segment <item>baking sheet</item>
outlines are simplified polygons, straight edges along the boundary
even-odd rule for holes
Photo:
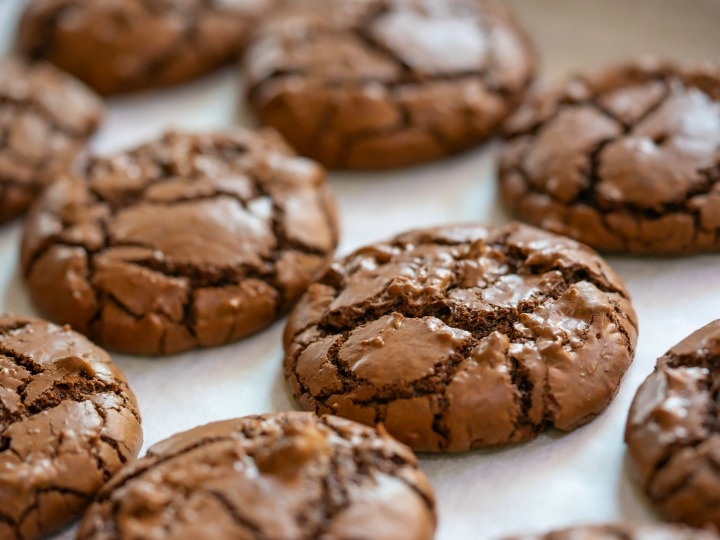
[[[636,358],[625,377],[617,397],[602,416],[571,434],[548,433],[529,443],[450,456],[421,456],[421,464],[436,490],[439,513],[438,539],[493,539],[505,534],[547,529],[571,524],[622,520],[649,522],[658,520],[629,479],[622,436],[626,413],[636,388],[653,367],[656,358],[691,331],[720,316],[720,254],[672,259],[612,257],[608,260],[626,282],[641,322]],[[531,32],[541,52],[543,78],[554,79],[573,69],[641,53],[663,54],[676,58],[720,60],[720,0],[542,0],[506,0]],[[152,360],[113,354],[137,395],[143,418],[146,447],[174,433],[212,420],[295,408],[281,375],[283,320],[260,334],[234,345]],[[381,174],[331,174],[330,181],[338,202],[342,223],[341,253],[412,227],[472,220],[500,223],[509,220],[496,199],[494,167],[497,142],[477,150],[430,165]],[[229,68],[199,80],[170,90],[110,100],[108,117],[94,144],[98,152],[110,152],[148,139],[168,128],[209,129],[253,124],[242,105],[234,68]],[[29,302],[17,267],[20,222],[0,228],[0,310],[37,316]],[[22,0],[0,0],[0,55],[8,52]],[[73,538],[73,527],[55,535],[56,540]]]

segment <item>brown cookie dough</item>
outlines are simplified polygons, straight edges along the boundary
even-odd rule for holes
[[[613,271],[595,252],[574,241],[516,223],[498,229],[471,224],[412,231],[386,242],[364,247],[335,263],[321,280],[310,287],[291,314],[285,333],[285,374],[294,395],[305,409],[334,414],[372,425],[382,423],[392,435],[419,451],[459,451],[530,439],[549,426],[569,431],[591,420],[607,406],[634,354],[637,335],[637,319],[625,288]]]
[[[18,30],[18,49],[35,59],[45,59],[76,76],[102,94],[115,94],[168,86],[200,76],[233,59],[241,51],[258,19],[274,4],[274,0],[29,0]]]
[[[95,95],[77,81],[47,64],[30,65],[18,58],[0,58],[0,223],[6,222],[23,213],[44,187],[52,181],[55,173],[70,163],[84,147],[87,141],[98,125],[103,111],[101,103]]]
[[[110,157],[91,159],[79,174],[61,179],[46,191],[28,218],[22,244],[21,262],[33,303],[51,320],[71,325],[98,342],[121,352],[152,355],[174,353],[198,346],[207,347],[228,343],[260,330],[278,318],[327,267],[337,241],[336,219],[323,168],[312,162],[295,156],[275,133],[268,131],[256,133],[238,129],[223,133],[195,134],[169,133],[161,139]]]
[[[720,528],[720,425],[719,421],[720,369],[720,320],[716,320],[695,332],[670,349],[657,363],[655,370],[639,388],[631,407],[625,433],[630,461],[638,479],[650,499],[666,519],[700,527],[710,523]]]
[[[557,233],[564,234],[602,250],[621,252],[676,254],[720,250],[720,65],[676,65],[661,60],[643,59],[590,74],[576,76],[559,88],[540,95],[519,110],[507,123],[508,142],[501,156],[500,187],[505,205],[522,219]]]
[[[39,538],[77,517],[107,480],[125,464],[136,456],[142,444],[142,434],[137,403],[120,370],[113,365],[108,354],[74,331],[41,321],[3,314],[0,318],[0,537],[4,540],[27,540]]]
[[[173,538],[202,538],[208,540],[236,538],[297,539],[335,538],[342,539],[432,539],[436,523],[433,493],[412,452],[386,434],[336,417],[317,417],[309,413],[291,412],[248,417],[213,423],[176,435],[151,447],[146,456],[123,470],[103,489],[84,517],[77,540],[92,539],[152,538],[158,540]]]
[[[532,534],[507,537],[502,540],[720,540],[720,536],[711,531],[692,529],[678,526],[662,525],[647,525],[614,524],[610,525],[593,525],[572,527],[544,534]]]
[[[503,8],[478,0],[296,0],[274,14],[260,29],[247,54],[244,72],[247,85],[247,98],[262,122],[278,129],[299,152],[333,168],[387,169],[436,159],[470,148],[490,136],[522,99],[535,73],[534,56],[525,34]]]

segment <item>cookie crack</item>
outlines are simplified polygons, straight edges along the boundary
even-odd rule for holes
[[[0,96],[0,106],[6,106],[17,111],[19,109],[21,113],[30,111],[40,117],[44,123],[52,130],[54,134],[60,134],[73,141],[79,142],[88,134],[89,130],[81,130],[77,131],[68,126],[60,124],[48,111],[38,103],[36,98],[31,93],[29,96],[19,99]],[[15,156],[19,156],[22,160],[34,164],[39,163],[31,160],[20,154],[13,152]],[[11,150],[5,144],[2,148],[4,152]]]
[[[372,440],[368,440],[368,446],[351,446],[352,455],[351,460],[358,465],[353,480],[357,481],[370,476],[375,472],[392,476],[403,483],[419,495],[430,512],[434,509],[434,504],[431,498],[416,485],[403,476],[396,474],[400,471],[414,466],[409,460],[395,452],[388,455],[384,453],[387,449],[373,445]],[[321,417],[321,422],[339,438],[347,440],[346,436],[329,423],[326,417]],[[331,464],[336,474],[331,476],[335,478],[339,477],[341,455],[334,454]],[[338,487],[342,489],[342,493],[347,496],[343,483],[339,482]],[[344,505],[339,505],[334,514],[346,507],[347,500]]]
[[[59,487],[58,486],[45,488],[39,487],[34,488],[34,502],[22,512],[16,524],[16,531],[19,537],[22,537],[19,532],[23,524],[33,512],[39,509],[39,503],[40,495],[47,493],[57,493],[65,495],[71,495],[84,501],[88,501],[92,498],[92,494],[65,487]]]
[[[58,22],[61,17],[67,13],[78,7],[78,3],[75,2],[63,5],[59,4],[55,6],[43,20],[41,25],[41,31],[33,33],[36,42],[25,53],[36,62],[48,56],[49,52],[53,50],[56,38],[56,34],[55,30],[58,26]]]
[[[626,122],[601,105],[599,100],[609,92],[601,92],[584,99],[574,99],[567,95],[559,100],[558,105],[551,114],[537,120],[531,127],[511,132],[508,137],[509,141],[525,138],[530,141],[526,148],[522,151],[517,162],[508,168],[503,168],[502,175],[513,170],[523,178],[527,192],[549,197],[554,201],[566,206],[586,205],[597,211],[607,230],[625,246],[630,240],[608,221],[608,215],[618,211],[625,211],[636,220],[644,219],[655,220],[670,214],[680,213],[693,217],[695,233],[702,229],[698,211],[688,207],[688,201],[694,197],[709,194],[718,181],[713,175],[713,168],[696,170],[696,180],[683,196],[683,201],[668,202],[654,208],[648,208],[632,202],[619,202],[600,201],[597,196],[596,189],[602,178],[599,172],[601,154],[609,144],[628,136],[632,136],[634,131],[645,120],[662,107],[672,95],[670,84],[676,79],[672,77],[654,77],[642,82],[647,83],[655,80],[663,83],[663,95],[636,119]],[[588,105],[622,127],[623,135],[604,139],[588,153],[589,169],[582,174],[588,181],[589,185],[581,190],[571,201],[562,201],[542,187],[536,187],[531,180],[525,166],[526,157],[530,148],[540,132],[564,111]],[[653,141],[657,144],[662,144],[663,139]]]
[[[122,475],[113,481],[112,486],[112,491],[105,489],[96,496],[96,502],[108,501],[113,492],[116,492],[129,482],[143,475],[153,468],[182,456],[200,448],[219,442],[224,442],[237,441],[236,437],[230,436],[209,437],[201,440],[194,444],[184,447],[176,452],[161,456],[151,453],[152,447],[148,452],[146,456],[132,465],[135,469],[130,473]],[[119,505],[122,501],[116,500],[113,504],[113,512],[117,511]]]
[[[264,540],[268,538],[264,533],[262,529],[245,516],[242,515],[238,508],[231,503],[223,494],[217,491],[209,489],[204,489],[199,492],[205,493],[211,497],[222,506],[234,522],[241,527],[252,533],[253,537],[258,540]]]
[[[674,444],[669,445],[663,456],[648,477],[644,487],[646,492],[650,491],[659,474],[669,466],[673,458],[680,450],[694,449],[698,448],[704,441],[703,439],[697,439]],[[661,505],[686,489],[693,479],[700,472],[697,470],[690,470],[674,485],[669,488],[662,493],[654,492],[653,497],[656,502]]]

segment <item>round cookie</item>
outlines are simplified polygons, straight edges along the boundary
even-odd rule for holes
[[[35,59],[46,59],[79,78],[102,94],[106,95],[168,86],[200,76],[235,58],[245,44],[258,20],[276,0],[29,0],[19,26],[17,41],[19,50]]]
[[[508,142],[501,155],[500,188],[504,204],[524,221],[574,238],[601,250],[620,252],[676,254],[720,250],[720,70],[720,66],[679,64],[647,58],[588,74],[576,76],[558,88],[540,95],[521,108],[507,123]]]
[[[152,355],[174,353],[198,346],[207,347],[228,343],[260,330],[278,318],[327,267],[337,242],[336,216],[323,169],[311,161],[296,157],[275,133],[237,130],[221,133],[195,134],[170,133],[158,140],[110,157],[95,157],[76,175],[62,178],[46,191],[28,218],[22,243],[21,262],[32,300],[44,315],[56,322],[67,323],[99,343],[123,352]]]
[[[332,168],[355,169],[385,169],[433,160],[467,149],[486,139],[521,101],[535,73],[535,60],[526,35],[503,8],[480,0],[295,0],[273,14],[260,29],[247,53],[244,69],[248,100],[262,123],[278,129],[299,152]]]
[[[124,469],[102,490],[84,517],[77,536],[78,540],[102,538],[106,540],[126,538],[201,538],[209,540],[232,538],[274,538],[313,539],[317,538],[432,539],[436,522],[433,493],[412,452],[386,434],[343,419],[300,412],[291,412],[241,418],[208,424],[174,436],[153,446],[145,457]]]
[[[637,478],[651,501],[666,519],[696,526],[703,526],[710,523],[720,528],[720,432],[718,428],[718,394],[720,390],[720,320],[716,320],[693,333],[672,348],[658,360],[655,370],[639,388],[630,409],[625,434],[629,458]]]
[[[593,525],[572,527],[544,534],[532,534],[506,537],[502,540],[720,540],[720,536],[710,530],[700,530],[677,526],[663,525],[647,525],[614,524],[610,525]]]
[[[0,317],[0,538],[11,540],[30,540],[42,537],[58,527],[78,517],[104,483],[125,464],[135,458],[143,442],[137,403],[121,371],[113,365],[107,353],[73,331],[46,322],[6,314]]]
[[[285,374],[293,394],[305,409],[342,416],[371,425],[382,423],[389,433],[418,451],[459,451],[531,439],[548,427],[569,431],[591,420],[607,406],[633,356],[637,338],[637,319],[626,290],[611,268],[593,251],[577,242],[517,223],[498,228],[469,224],[411,231],[386,242],[364,247],[335,263],[319,282],[311,286],[292,311],[285,332]]]
[[[31,65],[17,57],[0,58],[0,223],[6,222],[23,213],[44,187],[52,181],[54,174],[73,160],[82,149],[98,125],[104,109],[97,97],[80,83],[51,66],[43,63]]]

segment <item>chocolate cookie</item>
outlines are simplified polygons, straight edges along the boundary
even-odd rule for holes
[[[720,243],[720,66],[695,66],[645,59],[590,74],[576,76],[559,88],[541,95],[522,108],[508,122],[508,143],[501,156],[500,187],[504,203],[522,219],[552,231],[570,236],[601,250],[642,253],[675,254],[719,250]]]
[[[247,54],[244,68],[248,99],[262,122],[279,130],[299,152],[333,168],[390,168],[432,160],[467,149],[486,139],[521,101],[535,73],[534,57],[525,34],[503,8],[478,0],[296,0],[277,12],[260,29]]]
[[[383,424],[392,435],[419,451],[459,451],[530,439],[549,426],[569,431],[591,420],[603,410],[615,394],[621,378],[633,358],[637,335],[637,319],[625,288],[613,271],[595,252],[574,241],[516,223],[498,229],[471,224],[412,231],[386,242],[362,248],[334,264],[319,282],[311,286],[291,314],[285,333],[285,374],[294,395],[305,409],[335,414],[368,424]]]
[[[720,528],[720,430],[718,397],[720,393],[720,320],[716,320],[695,332],[670,349],[657,363],[655,370],[639,388],[631,407],[625,433],[629,457],[637,477],[648,496],[665,518],[697,526],[711,523]]]
[[[4,223],[23,213],[39,193],[53,178],[55,173],[63,168],[76,157],[98,125],[102,112],[102,106],[97,97],[77,81],[47,64],[30,65],[18,58],[0,58],[0,223]]]
[[[105,352],[77,333],[42,321],[2,314],[0,318],[0,538],[7,540],[27,540],[39,538],[77,517],[104,483],[126,463],[136,456],[142,444],[140,417],[134,395],[128,387],[124,376]]]
[[[63,178],[46,191],[27,220],[22,245],[21,262],[33,303],[51,320],[69,324],[102,344],[120,351],[139,354],[170,354],[198,346],[208,347],[228,343],[266,327],[290,307],[309,284],[325,271],[337,242],[336,217],[322,167],[294,155],[274,132],[253,133],[239,129],[225,133],[197,134],[170,133],[159,140],[111,157],[93,157],[79,174]]]
[[[643,525],[615,524],[613,525],[594,525],[573,527],[544,534],[537,534],[513,536],[505,538],[504,540],[720,540],[720,536],[711,531],[692,529],[684,527],[664,525]]]
[[[39,0],[29,0],[18,30],[18,49],[35,59],[46,59],[81,79],[102,94],[112,94],[168,86],[202,75],[233,59],[241,50],[260,16],[271,7],[275,0]]]
[[[103,489],[84,517],[77,539],[166,538],[201,538],[210,540],[232,538],[313,539],[317,538],[432,539],[436,521],[432,490],[410,450],[384,433],[338,418],[327,416],[320,418],[308,413],[292,412],[248,417],[213,423],[176,435],[151,447],[146,456],[123,470]]]

